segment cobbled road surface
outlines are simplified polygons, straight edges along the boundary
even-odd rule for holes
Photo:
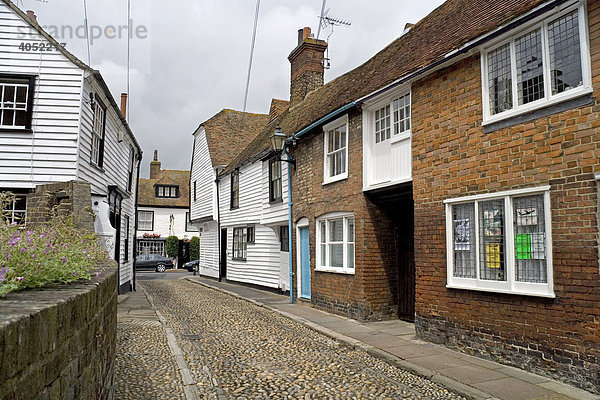
[[[350,349],[340,343],[267,309],[209,288],[183,280],[154,280],[140,283],[152,296],[156,305],[175,334],[186,358],[201,398],[210,399],[464,399],[430,381],[388,364],[359,350]],[[166,385],[164,381],[151,381],[143,377],[131,376],[132,380],[144,380],[145,385]],[[163,390],[157,389],[155,393],[169,393],[179,385],[171,385]],[[152,337],[155,346],[167,346],[164,342]],[[162,366],[166,373],[172,376],[172,369]],[[130,336],[121,334],[119,339],[132,340]],[[149,350],[150,356],[161,352]]]

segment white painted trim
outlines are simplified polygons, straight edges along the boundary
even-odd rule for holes
[[[528,189],[523,189],[465,197],[458,199],[445,200],[446,226],[447,288],[463,289],[532,296],[554,298],[552,247],[551,208],[549,186]],[[544,210],[546,266],[547,283],[520,282],[515,279],[515,263],[513,205],[513,199],[522,195],[534,195],[543,193],[544,199]],[[504,199],[504,221],[505,231],[504,235],[505,251],[505,267],[506,281],[480,280],[479,205],[479,201],[485,201],[490,199]],[[466,202],[473,203],[474,208],[475,250],[475,264],[476,278],[471,278],[454,277],[454,257],[452,209],[452,205]]]
[[[404,183],[411,182],[412,182],[413,178],[407,178],[405,179],[396,180],[392,181],[388,181],[373,185],[365,186],[363,188],[363,192],[365,192],[378,189],[392,186]]]
[[[302,262],[301,255],[301,245],[300,232],[301,228],[309,228],[309,222],[307,218],[303,216],[296,224],[296,249],[297,269],[296,273],[297,279],[296,278],[297,284],[297,297],[302,299],[301,292],[302,294],[302,289],[301,260]],[[309,233],[309,249],[310,247],[310,231]]]
[[[470,202],[476,200],[485,200],[505,197],[506,196],[515,196],[523,194],[534,194],[539,193],[546,192],[550,190],[550,186],[546,185],[532,188],[527,188],[504,191],[500,192],[488,193],[457,198],[447,199],[442,202],[445,204],[453,204],[466,202]]]
[[[518,30],[509,32],[497,40],[480,48],[482,102],[483,106],[483,127],[502,120],[520,115],[592,93],[591,66],[589,39],[585,2],[579,1],[563,7],[558,11],[554,10],[539,17]],[[554,20],[576,10],[578,11],[581,59],[583,84],[579,87],[554,95],[551,92],[550,59],[547,35],[547,24],[549,20]],[[534,30],[541,29],[544,87],[545,95],[542,99],[523,105],[518,105],[518,98],[514,39],[520,35]],[[489,92],[487,79],[488,73],[487,56],[489,52],[510,42],[511,56],[511,71],[513,108],[494,115],[490,115]]]
[[[315,220],[315,271],[320,272],[326,272],[350,275],[354,275],[356,268],[355,255],[356,257],[356,221],[353,213],[345,212],[333,212],[322,215]],[[344,268],[336,268],[329,266],[320,266],[321,247],[320,238],[320,224],[324,219],[326,222],[326,230],[329,230],[327,221],[333,219],[338,219],[343,217],[343,258]],[[354,245],[354,268],[347,268],[347,255],[348,235],[348,230],[347,221],[348,217],[354,219],[354,241],[352,242]],[[327,249],[326,259],[327,261],[329,253]],[[326,249],[330,248],[327,241]]]
[[[349,157],[348,153],[349,143],[349,129],[348,116],[347,114],[323,126],[323,185],[330,183],[336,182],[347,178],[349,169]],[[345,172],[331,177],[328,176],[327,167],[328,167],[327,158],[328,131],[346,124],[346,140],[345,155],[346,159]]]

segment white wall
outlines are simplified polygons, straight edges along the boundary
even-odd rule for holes
[[[28,74],[37,76],[35,89],[32,128],[33,133],[19,132],[2,132],[2,139],[0,143],[0,187],[13,188],[32,188],[37,184],[72,180],[76,177],[77,159],[77,142],[79,127],[79,116],[83,71],[58,51],[44,52],[22,51],[18,48],[21,43],[50,43],[2,2],[0,3],[0,73]]]
[[[192,236],[198,236],[198,232],[189,232],[185,230],[185,215],[188,210],[187,208],[158,208],[139,206],[138,211],[154,211],[154,229],[151,231],[143,231],[139,230],[136,237],[141,238],[146,233],[156,233],[161,235],[161,238],[165,239],[169,236],[173,235],[178,237],[180,239],[191,239]],[[170,216],[174,216],[173,232],[169,231],[170,225]]]
[[[202,228],[202,232],[200,233],[199,272],[202,275],[218,278],[219,274],[219,270],[218,227],[217,223],[213,221],[197,224],[198,228]]]
[[[287,224],[288,218],[288,167],[290,165],[286,162],[282,162],[282,201],[277,201],[270,204],[269,197],[269,160],[261,163],[262,165],[262,175],[261,179],[262,193],[262,206],[261,223],[264,225],[278,225]]]
[[[194,134],[194,150],[192,164],[190,186],[191,219],[194,220],[211,218],[216,221],[217,217],[215,200],[216,196],[215,174],[211,161],[204,127],[200,127]],[[196,182],[196,188],[197,194],[196,201],[194,201],[194,182]]]

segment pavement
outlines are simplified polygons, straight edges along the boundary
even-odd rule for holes
[[[186,276],[184,279],[208,288],[212,288],[276,312],[315,331],[334,339],[353,349],[359,349],[388,363],[416,374],[471,399],[482,400],[496,399],[509,400],[557,400],[566,399],[589,400],[599,400],[600,397],[557,381],[508,366],[453,351],[443,347],[416,339],[414,324],[398,320],[375,322],[362,322],[331,314],[314,308],[303,302],[289,304],[289,297],[268,291],[197,276]]]

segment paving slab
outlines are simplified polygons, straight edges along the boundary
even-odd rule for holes
[[[504,378],[507,377],[503,374],[490,369],[484,368],[477,365],[469,364],[467,365],[450,367],[445,369],[440,369],[439,372],[444,375],[465,383],[470,384],[480,383]]]
[[[516,378],[510,377],[474,384],[472,386],[491,394],[499,397],[504,400],[523,400],[534,399],[546,395],[554,394],[553,392],[536,385],[528,383]]]

